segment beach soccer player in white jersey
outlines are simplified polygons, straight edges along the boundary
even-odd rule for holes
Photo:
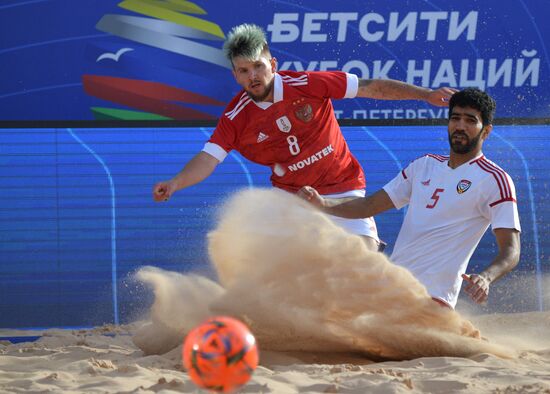
[[[483,155],[482,146],[492,130],[492,122],[496,104],[490,96],[479,89],[469,88],[452,95],[449,104],[448,136],[450,147],[450,156],[429,154],[415,160],[379,191],[369,197],[338,200],[322,198],[312,187],[305,187],[297,194],[329,214],[349,218],[370,217],[392,208],[409,206],[390,259],[396,264],[405,267],[426,287],[430,295],[438,302],[454,308],[464,278],[467,282],[465,290],[475,302],[482,303],[487,299],[490,284],[512,270],[518,264],[520,252],[520,226],[517,208],[515,188],[512,180],[506,172]],[[478,274],[465,275],[470,258],[490,224],[498,246],[498,253],[488,267]]]
[[[233,75],[243,90],[234,97],[223,113],[211,137],[201,152],[194,156],[176,176],[169,180],[157,183],[153,190],[154,201],[166,201],[177,191],[202,181],[212,173],[217,165],[223,161],[231,150],[235,150],[251,161],[270,167],[272,171],[271,181],[274,186],[295,194],[302,186],[310,185],[318,189],[320,193],[333,197],[363,196],[366,183],[362,168],[350,152],[335,117],[331,99],[362,97],[389,100],[414,99],[423,100],[433,105],[446,106],[455,89],[445,88],[434,90],[423,88],[393,80],[363,80],[354,75],[339,71],[321,72],[303,72],[277,71],[277,60],[271,54],[263,31],[259,26],[245,24],[233,28],[224,44],[224,50],[233,67]],[[334,218],[337,223],[354,234],[363,235],[370,249],[375,250],[380,246],[375,222],[371,217],[351,220]]]

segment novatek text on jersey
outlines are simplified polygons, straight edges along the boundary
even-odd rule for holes
[[[288,166],[288,169],[292,172],[302,169],[322,159],[334,151],[333,145],[329,145],[307,158],[296,163]]]

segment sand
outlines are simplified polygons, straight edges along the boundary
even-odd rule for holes
[[[218,275],[217,280],[196,275],[185,275],[144,266],[136,276],[153,290],[155,298],[148,320],[121,327],[108,326],[82,331],[50,330],[43,332],[40,341],[16,344],[0,343],[0,392],[192,392],[196,390],[181,367],[181,343],[188,330],[209,316],[222,314],[240,318],[249,325],[256,337],[261,351],[260,366],[242,392],[304,393],[473,392],[513,393],[550,392],[550,313],[490,314],[466,318],[459,312],[438,306],[431,300],[423,286],[407,271],[394,265],[383,255],[368,251],[359,237],[351,236],[336,226],[325,216],[288,194],[275,190],[244,191],[228,201],[220,212],[217,228],[208,235],[210,259]],[[0,330],[0,336],[20,334]]]
[[[531,337],[530,328],[546,324],[546,342],[540,340],[536,347],[518,348],[518,357],[511,359],[504,359],[485,353],[467,358],[455,357],[425,357],[406,361],[372,362],[358,354],[312,353],[294,353],[262,351],[260,364],[250,382],[240,391],[246,393],[409,393],[421,392],[446,393],[452,392],[475,393],[550,393],[550,313],[534,313],[479,316],[480,326],[497,320],[499,325],[520,331],[525,338]],[[181,370],[180,347],[161,355],[146,356],[133,343],[131,339],[137,325],[108,327],[83,331],[46,331],[42,339],[32,343],[0,344],[0,392],[15,393],[71,392],[76,393],[92,392],[105,393],[198,392],[186,374]],[[9,332],[0,331],[2,337]]]

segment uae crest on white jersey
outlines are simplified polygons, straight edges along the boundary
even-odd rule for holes
[[[464,179],[457,184],[457,192],[458,194],[462,194],[467,191],[470,187],[472,183],[471,181]]]
[[[276,123],[280,131],[287,133],[291,130],[292,127],[290,122],[287,116],[282,116],[276,120]]]

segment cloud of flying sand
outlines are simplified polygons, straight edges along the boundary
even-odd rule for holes
[[[406,270],[391,263],[384,255],[368,251],[360,237],[349,234],[331,222],[329,218],[292,195],[276,189],[254,189],[239,192],[222,207],[216,229],[209,234],[209,253],[219,278],[220,285],[202,277],[165,273],[149,269],[139,272],[140,279],[154,287],[156,301],[153,307],[153,324],[148,333],[141,335],[142,345],[155,335],[155,327],[168,327],[171,334],[181,339],[186,331],[204,317],[216,314],[227,314],[241,318],[251,326],[261,348],[267,350],[354,351],[385,358],[404,359],[426,356],[469,356],[484,352],[505,356],[511,356],[505,349],[476,338],[477,330],[456,312],[439,306],[431,300],[423,286]]]

